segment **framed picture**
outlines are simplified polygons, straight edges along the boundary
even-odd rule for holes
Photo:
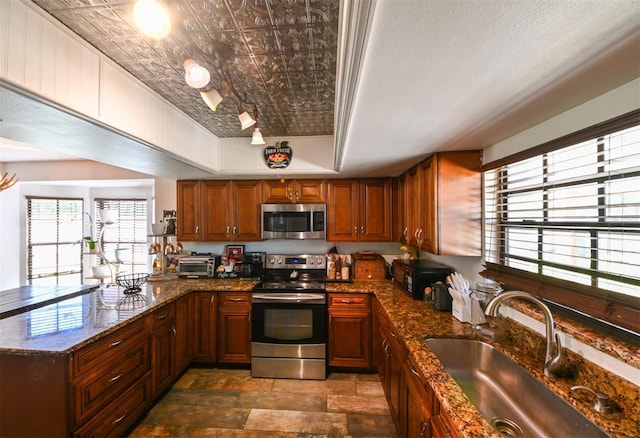
[[[244,245],[228,245],[227,244],[226,249],[227,258],[230,259],[232,258],[236,260],[236,262],[240,263],[242,262],[242,258],[244,251]]]

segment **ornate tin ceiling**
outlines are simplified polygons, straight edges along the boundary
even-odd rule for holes
[[[238,100],[230,94],[213,113],[201,98],[197,90],[189,87],[184,80],[183,59],[191,58],[208,67],[212,74],[210,86],[220,87],[220,79],[213,67],[220,55],[238,92],[246,101],[255,102],[259,111],[258,119],[261,130],[266,136],[324,135],[333,133],[337,38],[339,0],[164,0],[172,18],[172,30],[168,38],[159,42],[143,36],[133,23],[132,14],[134,0],[32,0],[38,5],[144,83],[219,137],[251,136],[253,129],[241,130],[238,118]],[[247,109],[251,114],[253,107],[248,105]]]

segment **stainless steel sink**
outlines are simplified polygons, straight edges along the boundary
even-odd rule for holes
[[[489,344],[476,340],[441,338],[428,338],[426,343],[480,413],[504,437],[605,437],[609,436],[578,411],[531,375],[511,359]]]

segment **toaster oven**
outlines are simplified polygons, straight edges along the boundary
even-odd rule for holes
[[[214,277],[215,271],[215,258],[211,255],[192,255],[190,256],[184,256],[179,259],[178,264],[178,276],[184,278],[205,278]]]

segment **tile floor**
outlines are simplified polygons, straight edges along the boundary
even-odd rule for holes
[[[374,374],[356,374],[332,373],[326,381],[252,378],[249,370],[234,370],[193,368],[188,370],[165,396],[152,408],[146,416],[130,433],[130,438],[153,437],[226,437],[248,438],[269,437],[283,438],[340,437],[398,437],[378,376]]]

